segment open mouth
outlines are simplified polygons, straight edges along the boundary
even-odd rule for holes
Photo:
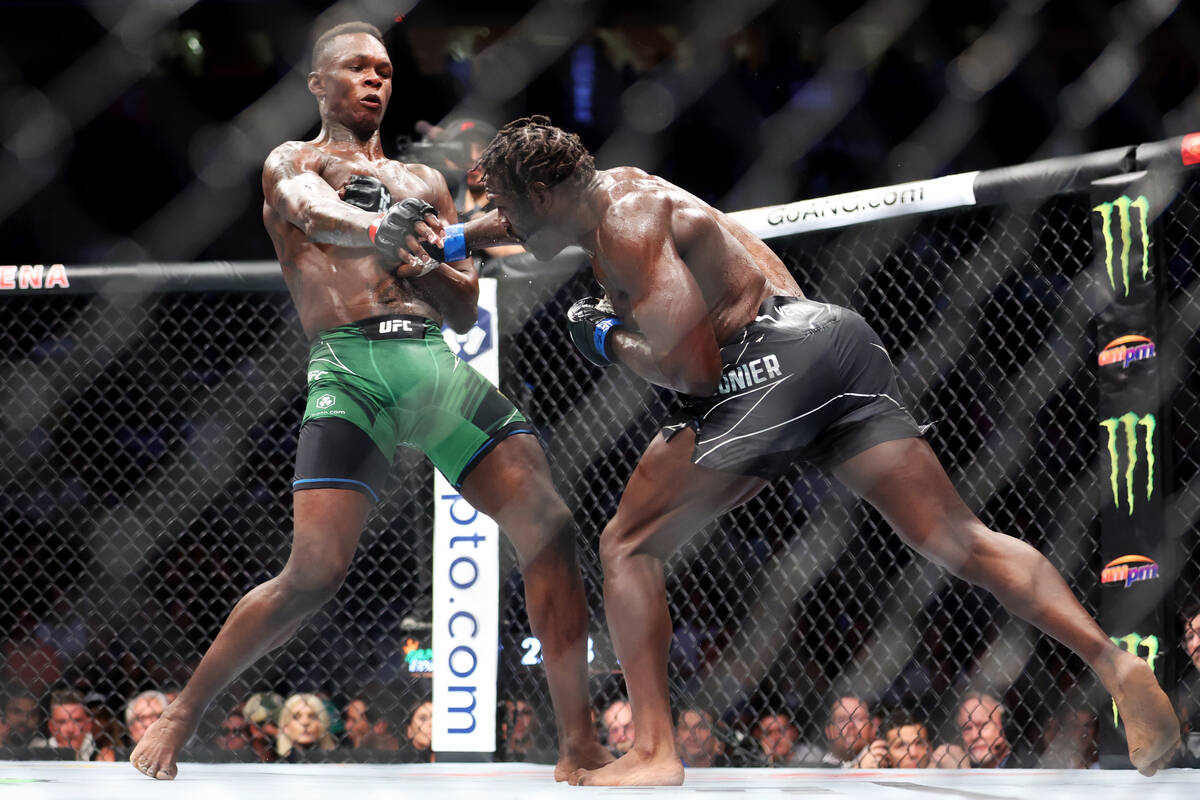
[[[370,94],[361,98],[360,103],[365,106],[372,109],[378,109],[382,107],[382,102],[378,95]]]

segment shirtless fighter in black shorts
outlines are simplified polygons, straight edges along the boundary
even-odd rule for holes
[[[606,610],[616,652],[626,676],[636,733],[633,749],[609,765],[579,772],[572,781],[592,785],[679,784],[684,772],[673,742],[666,669],[671,628],[664,585],[663,559],[714,517],[749,500],[793,461],[800,458],[821,466],[877,508],[907,543],[964,579],[989,589],[1006,608],[1072,648],[1095,670],[1125,718],[1131,760],[1145,774],[1154,774],[1178,749],[1180,726],[1147,663],[1116,646],[1079,604],[1062,578],[1038,551],[1016,538],[990,530],[966,507],[898,396],[891,362],[877,335],[857,312],[807,299],[773,250],[727,216],[672,184],[632,167],[598,171],[578,138],[535,116],[508,124],[491,143],[479,162],[498,214],[467,223],[464,234],[471,245],[516,239],[539,259],[549,259],[570,243],[584,247],[608,299],[580,299],[567,314],[574,344],[596,365],[623,364],[650,382],[687,395],[685,415],[666,424],[644,453],[600,539]]]
[[[294,540],[291,554],[281,574],[250,591],[235,607],[183,691],[149,729],[130,757],[137,770],[161,780],[175,777],[177,755],[215,695],[242,670],[266,652],[283,644],[341,586],[367,515],[399,442],[422,450],[470,504],[494,519],[513,542],[522,569],[531,628],[541,641],[559,737],[558,781],[582,767],[597,767],[611,760],[591,725],[586,682],[587,603],[575,553],[573,517],[553,488],[545,455],[522,414],[478,373],[455,358],[440,335],[441,320],[465,333],[477,320],[478,280],[459,243],[452,247],[433,212],[453,223],[455,211],[443,178],[431,168],[394,162],[384,157],[378,130],[392,91],[392,68],[378,30],[361,22],[330,29],[315,42],[308,84],[319,105],[323,129],[312,142],[287,142],[270,153],[263,170],[264,218],[310,345],[309,396],[299,437],[294,488]],[[419,238],[444,247],[449,264],[414,259]],[[392,206],[391,196],[409,198]]]

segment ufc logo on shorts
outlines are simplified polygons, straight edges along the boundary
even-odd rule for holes
[[[397,320],[393,319],[380,322],[378,332],[384,334],[406,332],[411,332],[414,330],[410,321],[406,320]]]

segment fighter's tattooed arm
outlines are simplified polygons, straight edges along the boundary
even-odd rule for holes
[[[268,157],[263,168],[262,185],[266,202],[287,221],[304,231],[308,239],[313,242],[350,247],[372,248],[367,230],[377,215],[361,210],[341,201],[336,191],[318,174],[319,154],[303,143],[289,142],[277,147]]]

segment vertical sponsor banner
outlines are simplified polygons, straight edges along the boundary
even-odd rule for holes
[[[499,530],[495,522],[473,508],[435,469],[435,499],[433,569],[433,750],[441,753],[494,752],[495,746],[498,648]],[[480,278],[479,315],[476,326],[464,336],[447,329],[444,334],[448,345],[456,354],[496,385],[499,377],[496,280]]]
[[[1099,180],[1091,185],[1094,273],[1111,293],[1111,302],[1098,314],[1097,325],[1098,444],[1101,509],[1101,584],[1100,623],[1116,644],[1146,660],[1168,692],[1174,683],[1169,657],[1173,645],[1169,589],[1174,566],[1166,536],[1164,495],[1170,463],[1159,353],[1164,282],[1157,253],[1158,228],[1156,221],[1169,199],[1154,173],[1141,172]],[[1121,718],[1110,699],[1108,707],[1097,709],[1101,722],[1100,753],[1102,767],[1130,768]]]

